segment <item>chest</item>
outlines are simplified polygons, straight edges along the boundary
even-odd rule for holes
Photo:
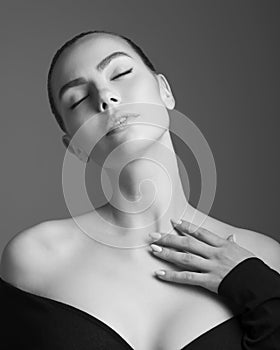
[[[52,278],[45,296],[71,305],[102,321],[108,326],[117,332],[134,350],[154,350],[158,349],[165,350],[180,349],[205,332],[233,316],[232,312],[225,306],[217,296],[199,287],[190,286],[162,281],[154,276],[154,270],[161,268],[172,268],[169,264],[158,260],[148,255],[143,260],[129,261],[119,259],[111,255],[99,255],[77,254],[56,263],[56,270],[52,272]]]

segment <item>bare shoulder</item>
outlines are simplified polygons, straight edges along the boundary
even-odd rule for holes
[[[250,230],[241,228],[236,228],[232,228],[232,233],[234,233],[236,237],[237,243],[241,246],[255,254],[255,255],[261,259],[268,265],[272,268],[280,273],[280,246],[279,242],[272,238],[264,234]]]
[[[262,233],[251,230],[233,226],[233,225],[227,223],[209,216],[207,216],[205,220],[206,226],[207,229],[217,234],[226,239],[229,235],[234,234],[236,238],[236,243],[242,247],[250,251],[263,261],[269,266],[280,273],[280,245],[278,241]]]
[[[70,230],[67,229],[67,220],[50,220],[35,225],[15,235],[6,245],[2,253],[0,267],[1,278],[13,285],[20,288],[31,291],[36,291],[41,289],[46,281],[46,276],[50,268],[51,257],[55,256],[62,245],[59,243],[67,241]]]

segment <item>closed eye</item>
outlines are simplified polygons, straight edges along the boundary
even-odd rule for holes
[[[128,74],[132,72],[133,68],[132,68],[128,70],[124,72],[123,72],[112,78],[112,80],[114,80],[124,75]]]
[[[124,75],[131,73],[133,70],[133,68],[132,68],[128,70],[124,72],[123,72],[112,78],[112,80],[114,80]],[[89,94],[87,95],[80,100],[76,102],[71,106],[70,107],[71,111],[72,110],[77,106],[84,100],[89,96]]]
[[[80,100],[76,102],[71,106],[70,107],[71,111],[72,110],[84,100],[89,96],[89,94],[87,95]]]

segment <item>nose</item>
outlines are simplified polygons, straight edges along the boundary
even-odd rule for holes
[[[116,93],[112,91],[108,90],[102,90],[99,94],[99,98],[98,107],[100,112],[103,112],[111,108],[120,104],[120,96]]]

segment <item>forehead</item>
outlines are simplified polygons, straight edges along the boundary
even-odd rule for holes
[[[129,54],[135,60],[142,63],[141,59],[131,46],[123,39],[116,36],[105,34],[106,35],[92,34],[78,40],[78,41],[64,51],[59,58],[54,67],[52,75],[52,88],[55,93],[58,87],[68,81],[86,73],[88,69],[92,70],[103,58],[116,51],[122,51]]]

